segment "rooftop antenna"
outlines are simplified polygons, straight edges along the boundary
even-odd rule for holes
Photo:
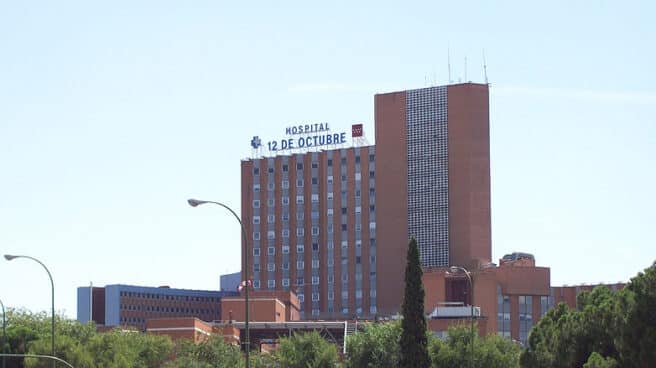
[[[450,57],[450,50],[448,47],[447,51],[447,55],[448,69],[448,77],[449,83],[451,83],[453,82],[451,78],[451,74]]]
[[[483,62],[484,78],[486,86],[488,83],[489,85],[488,81],[487,72],[486,59],[485,55],[485,51],[483,48]]]

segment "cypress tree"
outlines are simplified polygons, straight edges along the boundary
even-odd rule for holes
[[[401,360],[400,365],[401,368],[426,368],[430,367],[430,361],[427,349],[426,322],[424,312],[424,300],[425,294],[422,282],[422,272],[416,240],[412,237],[408,246],[407,259],[407,264],[405,272],[405,290],[402,308],[402,333],[400,339]]]

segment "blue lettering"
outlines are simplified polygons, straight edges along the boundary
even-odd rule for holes
[[[306,124],[304,127],[304,130],[303,128],[302,133],[306,133],[309,132],[310,128],[310,126]]]
[[[325,145],[326,143],[326,136],[324,135],[322,135],[318,137],[319,142],[317,143],[321,146]]]
[[[327,145],[331,145],[332,143],[332,135],[327,135],[326,138],[326,143]]]
[[[345,132],[343,132],[340,134],[341,142],[342,143],[346,143]]]
[[[305,145],[305,141],[303,137],[302,137],[298,139],[298,144],[299,148],[303,148]]]
[[[333,140],[334,144],[339,144],[340,142],[339,138],[339,134],[333,134]]]
[[[310,147],[311,145],[312,147],[312,142],[311,137],[306,137],[305,142],[306,142],[306,146]]]
[[[292,134],[291,132],[291,128],[289,127],[287,127],[285,131],[286,136],[287,135],[291,135]]]

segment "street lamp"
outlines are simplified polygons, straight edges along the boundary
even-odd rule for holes
[[[243,268],[246,279],[245,291],[244,295],[245,299],[245,339],[244,343],[246,346],[246,368],[250,368],[250,346],[249,323],[249,308],[248,310],[249,300],[248,263],[249,251],[246,233],[243,223],[238,215],[231,208],[221,202],[192,199],[188,199],[188,204],[193,207],[208,203],[214,204],[222,207],[228,210],[235,218],[239,222],[241,229],[244,245],[244,253]]]
[[[470,290],[470,301],[471,307],[470,317],[471,325],[471,356],[470,363],[472,368],[474,367],[474,341],[475,337],[474,326],[474,296],[473,283],[472,279],[471,274],[468,270],[463,267],[459,266],[450,266],[450,273],[457,273],[461,271],[465,274],[469,282]]]
[[[4,305],[0,299],[0,305],[2,309],[2,313],[3,317],[2,322],[2,351],[3,355],[2,362],[2,368],[5,368],[5,360],[6,360],[4,355],[6,352],[5,344],[6,342],[6,324],[5,309]]]
[[[22,255],[11,255],[5,254],[4,257],[7,261],[10,261],[19,258],[24,258],[32,260],[40,264],[46,271],[49,277],[51,284],[51,312],[52,316],[51,321],[51,355],[55,357],[55,320],[54,297],[54,284],[52,276],[50,272],[46,266],[42,262],[37,259],[30,256]],[[53,366],[54,368],[57,362],[53,361]]]

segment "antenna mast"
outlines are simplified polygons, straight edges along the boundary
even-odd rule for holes
[[[448,77],[449,83],[452,83],[451,74],[450,57],[450,50],[448,47],[447,51],[447,55],[448,71]]]
[[[485,52],[483,48],[483,64],[484,74],[485,84],[490,84],[488,83],[487,70],[486,61]]]

